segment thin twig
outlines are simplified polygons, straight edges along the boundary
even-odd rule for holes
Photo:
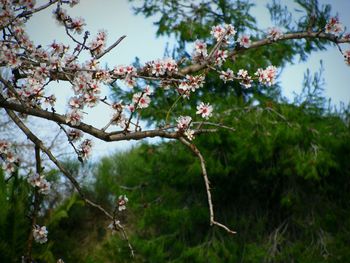
[[[38,212],[39,212],[40,204],[40,196],[37,188],[35,186],[34,191],[34,196],[33,211],[31,217],[31,225],[28,239],[27,244],[27,249],[26,262],[30,263],[31,261],[32,263],[32,252],[33,238],[34,240],[33,233],[33,229],[36,225]],[[35,151],[36,169],[36,173],[40,175],[40,174],[42,170],[40,153],[40,149],[36,144],[35,146]]]
[[[223,224],[216,221],[214,216],[214,212],[211,194],[210,187],[210,182],[208,178],[205,162],[205,161],[201,153],[197,147],[193,144],[189,142],[185,139],[182,136],[178,139],[185,145],[197,156],[200,161],[202,172],[203,177],[206,189],[208,203],[210,216],[210,226],[215,225],[222,228],[231,234],[236,234],[236,232],[230,229],[226,226]]]
[[[126,36],[127,35],[124,35],[122,36],[115,42],[103,52],[95,56],[95,59],[99,59],[109,52],[119,44]]]

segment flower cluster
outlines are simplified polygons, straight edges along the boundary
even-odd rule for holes
[[[345,61],[350,67],[350,50],[346,50],[345,52],[344,50],[344,55]]]
[[[71,98],[69,102],[70,111],[66,114],[66,122],[72,125],[79,125],[83,117],[83,113],[82,111],[85,106],[92,107],[96,106],[100,99],[99,95],[101,91],[100,85],[99,84],[99,80],[93,78],[93,76],[87,72],[78,72],[75,76],[73,83],[73,89],[76,96]]]
[[[153,93],[152,92],[151,88],[147,85],[144,89],[143,92],[139,92],[134,94],[132,100],[133,104],[132,102],[131,108],[133,109],[137,108],[144,109],[142,108],[147,108],[149,105],[151,100],[149,96]],[[130,107],[128,108],[130,109]]]
[[[166,58],[161,60],[160,59],[147,63],[147,65],[151,74],[157,76],[157,77],[160,76],[166,75],[170,76],[177,72],[178,70],[178,66],[175,60],[174,60],[170,58]]]
[[[191,121],[192,123],[192,118],[189,116],[181,116],[177,118],[177,126],[178,130],[183,131],[189,128]]]
[[[3,168],[5,172],[10,173],[14,172],[15,168],[15,164],[18,163],[18,157],[10,150],[11,146],[11,143],[8,142],[3,140],[0,140],[0,156],[4,161],[2,168]]]
[[[221,71],[220,76],[220,80],[221,78],[224,82],[225,84],[228,81],[232,81],[234,77],[234,74],[232,70],[230,69],[225,70],[227,71]]]
[[[68,131],[67,134],[69,141],[73,142],[77,141],[81,139],[83,135],[81,131],[76,129],[72,129]]]
[[[30,175],[27,180],[29,181],[27,182],[29,183],[34,187],[38,187],[38,192],[44,195],[50,194],[49,193],[51,188],[51,184],[45,179],[44,180],[44,176],[40,176],[40,174],[37,173]]]
[[[99,31],[95,39],[89,44],[90,51],[93,56],[99,55],[100,54],[104,51],[106,44],[107,33],[104,31]]]
[[[207,44],[200,40],[196,40],[195,45],[195,47],[192,55],[192,59],[197,62],[202,60],[206,58],[208,55],[207,48]]]
[[[74,109],[72,110],[66,114],[66,123],[70,123],[71,125],[75,126],[79,125],[83,117],[83,113],[82,111],[77,109]]]
[[[259,78],[259,82],[268,86],[270,86],[274,84],[277,73],[277,68],[274,66],[269,66],[265,69],[263,69],[259,68],[255,74]]]
[[[195,90],[200,88],[203,87],[205,78],[203,75],[191,76],[193,75],[186,75],[186,79],[182,81],[179,85],[178,90],[180,94],[187,98],[190,96],[190,91],[194,92]]]
[[[79,157],[80,157],[84,160],[85,160],[91,155],[92,147],[92,141],[90,139],[86,139],[80,144],[79,151]]]
[[[267,34],[267,38],[273,41],[276,41],[281,38],[282,34],[282,32],[279,28],[273,27],[271,28],[269,28]]]
[[[236,31],[233,25],[229,24],[225,24],[224,26],[219,25],[215,26],[213,26],[211,32],[210,32],[213,37],[218,41],[223,37],[224,37],[223,42],[225,44],[229,44],[229,42],[230,38],[234,37],[236,33]]]
[[[240,83],[241,85],[246,88],[250,88],[251,86],[252,80],[250,75],[249,77],[247,70],[240,69],[237,74],[238,79],[239,77]]]
[[[136,85],[136,81],[134,80],[134,76],[136,76],[136,69],[134,66],[130,65],[129,66],[119,65],[120,66],[116,66],[113,71],[113,75],[117,78],[124,79],[124,83],[129,87],[132,88]]]
[[[325,27],[325,33],[332,34],[338,36],[344,31],[344,27],[343,26],[338,20],[336,17],[332,17],[327,23]]]
[[[198,114],[202,116],[202,118],[208,119],[208,118],[212,116],[213,107],[208,103],[204,103],[202,102],[197,106],[197,110],[196,114]]]
[[[40,227],[39,225],[35,225],[33,228],[33,236],[35,241],[41,244],[46,243],[48,239],[47,238],[48,232],[45,226]]]
[[[19,0],[19,3],[18,4],[28,9],[33,9],[36,3],[36,0]]]
[[[58,23],[59,24],[65,26],[68,30],[72,30],[75,34],[76,33],[80,34],[83,30],[83,26],[85,26],[86,25],[84,19],[80,17],[78,18],[73,18],[68,15],[66,10],[61,8],[56,8],[53,13],[54,15],[54,17]]]
[[[129,201],[127,197],[125,196],[127,195],[120,195],[118,198],[117,207],[118,205],[118,211],[121,211],[126,210],[126,205],[128,202]]]
[[[215,65],[220,66],[218,67],[222,66],[223,62],[225,62],[226,58],[228,57],[228,53],[227,50],[220,50],[220,49],[216,51],[215,54],[214,59],[215,57]]]
[[[192,121],[192,118],[189,116],[181,116],[177,118],[177,125],[178,131],[183,133],[189,140],[193,140],[194,138],[194,131],[190,129],[190,125]]]

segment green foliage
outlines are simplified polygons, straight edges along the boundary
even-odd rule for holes
[[[196,138],[195,142],[206,158],[217,219],[238,231],[237,235],[231,236],[221,229],[209,226],[206,194],[198,160],[182,145],[176,142],[162,142],[157,145],[142,144],[128,152],[103,159],[97,170],[95,183],[90,189],[97,192],[100,200],[105,200],[105,206],[112,206],[115,197],[125,193],[130,200],[127,215],[121,219],[126,226],[136,254],[135,262],[290,262],[343,262],[348,256],[349,238],[347,234],[350,228],[349,213],[349,187],[350,165],[347,160],[350,153],[350,130],[340,117],[333,114],[310,111],[307,107],[267,101],[261,106],[236,108],[222,117],[223,122],[236,128],[235,132],[222,132]],[[82,259],[86,262],[130,262],[130,257],[127,245],[121,236],[104,233],[96,239],[96,225],[103,228],[108,224],[101,215],[85,207],[72,207],[68,217],[61,221],[64,225],[57,226],[56,232],[66,235],[82,220],[88,221],[94,214],[94,225],[82,223],[78,229],[74,229],[75,237],[58,238],[71,247],[76,246],[75,242],[87,239],[84,244],[90,249],[82,248],[68,250],[59,250],[57,255],[72,260]]]
[[[4,173],[0,170],[0,244],[0,262],[19,262],[22,255],[24,255],[26,247],[26,242],[29,234],[30,228],[29,220],[26,216],[28,215],[30,204],[29,194],[30,194],[28,185],[25,180],[18,176],[17,172],[14,172],[11,179],[6,183]]]

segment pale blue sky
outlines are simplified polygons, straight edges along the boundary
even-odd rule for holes
[[[111,67],[121,64],[131,64],[137,56],[144,62],[163,57],[166,42],[174,40],[163,37],[155,38],[156,27],[151,23],[156,20],[146,19],[142,15],[136,16],[132,12],[131,7],[127,0],[81,0],[80,4],[72,9],[68,8],[68,14],[84,17],[87,24],[86,29],[90,31],[92,38],[100,28],[108,31],[108,42],[107,46],[123,35],[128,35],[116,48],[101,60],[102,66],[106,63]],[[283,88],[283,94],[289,98],[293,97],[293,92],[300,92],[302,85],[303,75],[306,69],[310,68],[313,72],[318,70],[320,58],[324,60],[326,88],[325,95],[331,98],[336,106],[341,101],[350,103],[350,67],[345,64],[343,58],[335,46],[326,51],[313,54],[306,63],[296,63],[285,68],[279,79]],[[52,17],[52,7],[31,19],[27,26],[28,32],[35,44],[49,45],[55,39],[59,42],[70,43],[74,47],[70,39],[66,36],[62,27],[58,27]],[[331,3],[333,7],[333,14],[339,13],[339,18],[344,25],[350,28],[350,17],[348,13],[350,9],[350,0],[320,0],[321,3]],[[85,117],[84,121],[102,128],[109,120],[111,113],[104,105],[99,105],[96,109],[89,111],[89,115]],[[256,17],[259,28],[266,29],[272,25],[268,11],[265,7],[267,0],[256,0],[257,6],[253,9],[253,13]],[[68,100],[71,94],[68,84],[51,84],[50,89],[55,90],[59,89],[58,111],[63,113]],[[99,157],[116,149],[124,149],[129,147],[129,142],[109,143],[98,142],[95,148],[95,152]],[[293,1],[285,0],[281,3],[286,3],[293,9]],[[46,1],[38,0],[38,4]],[[88,58],[84,57],[81,61]]]

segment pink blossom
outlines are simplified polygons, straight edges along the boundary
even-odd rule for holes
[[[234,76],[234,74],[232,70],[230,69],[225,70],[227,71],[221,71],[220,75],[220,79],[221,79],[226,83],[228,81],[232,81]]]
[[[343,26],[338,20],[338,18],[334,17],[332,17],[327,23],[325,27],[325,33],[332,34],[338,36],[344,31],[344,27]]]
[[[150,102],[151,101],[149,96],[147,94],[139,92],[140,93],[135,93],[133,96],[133,102],[136,106],[137,104],[137,108],[147,108],[149,106]]]
[[[251,86],[252,80],[251,81],[251,76],[249,76],[247,70],[240,69],[237,74],[237,77],[240,78],[240,83],[243,87],[248,88],[252,87]]]
[[[177,118],[177,128],[181,131],[183,131],[187,129],[187,127],[188,129],[190,124],[192,120],[193,119],[189,116],[181,116]]]
[[[120,66],[116,66],[113,71],[114,76],[115,75],[122,76],[126,74],[126,70],[125,66],[119,65]]]
[[[9,173],[9,174],[14,172],[15,170],[15,165],[13,163],[9,162],[4,162],[2,166],[3,170],[7,173]]]
[[[102,53],[106,45],[106,43],[107,33],[104,31],[100,31],[97,35],[95,39],[90,43],[90,51],[93,56],[98,55]]]
[[[259,82],[268,86],[270,86],[274,84],[277,73],[277,68],[274,66],[269,66],[264,70],[260,68],[259,68],[255,74],[256,75],[259,77]]]
[[[198,61],[199,61],[207,57],[208,56],[207,49],[207,44],[202,41],[196,39],[195,46],[192,56],[193,60]]]
[[[82,112],[80,110],[74,109],[73,110],[68,113],[67,112],[66,119],[66,123],[70,123],[71,125],[75,126],[79,125],[81,120],[83,116]]]
[[[48,230],[47,232],[46,226],[39,227],[41,226],[37,225],[33,227],[33,236],[35,241],[41,244],[46,243],[48,239],[47,238]]]
[[[150,96],[153,92],[152,88],[148,85],[147,84],[143,91],[145,95]]]
[[[350,50],[346,50],[344,53],[345,62],[350,66]]]
[[[241,47],[248,48],[249,48],[251,43],[250,36],[248,35],[242,35],[238,40],[239,43]]]
[[[118,210],[121,211],[126,210],[126,205],[128,202],[128,197],[127,199],[126,195],[120,195],[118,198]]]
[[[268,29],[268,39],[273,40],[271,41],[276,41],[281,38],[282,34],[282,33],[280,29],[276,27],[273,27]]]
[[[77,109],[82,108],[82,104],[83,102],[81,98],[76,97],[72,97],[69,102],[69,106],[74,109],[74,108]]]
[[[212,116],[213,107],[208,103],[204,103],[202,102],[197,106],[197,110],[196,114],[198,114],[202,116],[202,118],[208,119],[208,118]]]
[[[82,138],[83,135],[81,131],[76,129],[72,129],[68,131],[67,134],[69,141],[76,141]]]
[[[11,146],[12,145],[8,142],[3,140],[0,140],[0,154],[6,154],[9,150],[9,149]]]
[[[212,27],[212,31],[210,32],[212,35],[216,40],[217,41],[219,41],[225,33],[226,31],[226,34],[223,41],[224,43],[228,43],[229,42],[229,38],[234,36],[236,33],[236,31],[233,25],[229,24],[225,24],[224,26],[218,25],[219,26],[214,26]]]
[[[74,31],[73,32],[80,34],[81,34],[83,30],[83,26],[85,26],[86,25],[84,19],[80,17],[79,18],[73,19],[72,20],[70,24],[70,29]]]
[[[194,133],[195,133],[194,130],[188,129],[184,132],[184,134],[187,138],[187,139],[191,141],[195,138]]]
[[[162,61],[161,60],[157,60],[155,61],[150,65],[152,65],[152,69],[151,69],[152,74],[157,76],[164,75],[165,73],[165,69]]]
[[[219,66],[221,66],[224,61],[225,63],[226,58],[228,57],[228,53],[227,50],[217,50],[215,54],[215,64]]]
[[[37,187],[39,189],[38,192],[42,194],[47,195],[49,192],[51,188],[51,184],[42,176],[41,176],[37,173],[30,175],[27,180],[33,187]]]
[[[87,158],[91,155],[92,147],[92,141],[89,139],[85,139],[81,144],[79,148],[79,156],[84,160],[89,159]]]

